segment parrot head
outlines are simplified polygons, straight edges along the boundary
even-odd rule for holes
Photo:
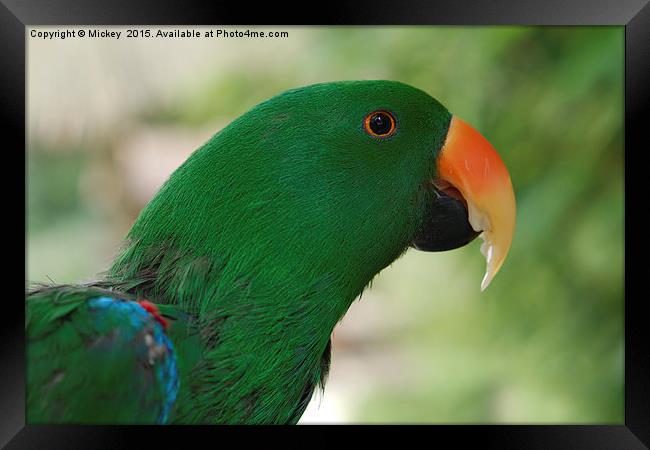
[[[436,100],[419,89],[394,81],[348,81],[317,84],[288,91],[261,103],[228,125],[197,151],[177,170],[145,209],[131,231],[132,240],[156,242],[169,241],[228,258],[250,273],[265,270],[299,279],[328,274],[358,292],[372,277],[411,247],[425,251],[444,251],[464,246],[480,235],[484,241],[481,249],[487,261],[487,271],[481,287],[485,288],[504,262],[512,240],[515,220],[515,200],[508,170],[492,146],[478,131],[452,114]]]
[[[484,289],[502,265],[511,243],[515,218],[515,202],[509,175],[498,155],[484,137],[423,91],[393,81],[350,81],[319,84],[286,91],[258,105],[234,120],[194,152],[172,175],[144,209],[131,229],[125,247],[108,273],[110,284],[138,297],[153,299],[159,304],[174,304],[195,318],[204,349],[205,370],[196,375],[207,387],[186,392],[212,420],[294,423],[301,416],[316,385],[324,386],[330,363],[331,335],[335,326],[376,275],[411,247],[425,251],[442,251],[461,247],[479,236],[485,240],[482,250],[487,260],[487,272],[482,285]],[[170,331],[179,330],[172,321]]]

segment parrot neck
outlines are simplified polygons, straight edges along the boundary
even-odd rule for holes
[[[175,305],[190,313],[206,317],[225,312],[228,307],[233,305],[239,308],[244,304],[251,303],[251,314],[258,312],[279,320],[280,313],[301,315],[301,320],[294,324],[306,326],[312,314],[318,317],[321,325],[323,317],[329,317],[332,328],[347,310],[351,303],[370,281],[371,277],[354,282],[349,274],[338,274],[332,271],[315,272],[302,270],[301,262],[280,261],[274,265],[269,264],[249,266],[245,260],[229,259],[207,254],[198,255],[191,251],[168,250],[162,251],[158,248],[142,248],[137,244],[129,247],[116,259],[108,273],[109,280],[155,302]],[[269,310],[262,309],[262,305],[269,306]]]
[[[204,354],[210,374],[193,376],[210,378],[210,393],[192,401],[193,407],[206,411],[221,411],[219,417],[208,416],[210,421],[265,422],[296,422],[302,413],[286,405],[306,405],[315,387],[323,382],[329,363],[329,339],[334,327],[364,286],[351,286],[347,280],[329,273],[309,275],[290,264],[265,265],[255,270],[244,261],[228,260],[208,255],[198,256],[189,252],[144,250],[135,245],[125,251],[115,262],[109,274],[112,284],[155,303],[172,304],[196,317],[204,348]],[[255,398],[254,417],[241,410],[241,405],[250,403],[251,398]]]
[[[231,412],[214,420],[240,417],[238,408],[255,403],[254,411],[273,411],[263,418],[265,422],[292,422],[297,411],[287,411],[287,405],[305,404],[324,370],[329,339],[334,327],[371,279],[405,250],[409,233],[398,239],[386,232],[392,227],[381,227],[365,219],[366,197],[351,197],[343,209],[319,183],[302,181],[320,179],[305,173],[297,183],[278,183],[286,169],[281,163],[292,159],[279,158],[275,152],[262,152],[246,158],[249,146],[237,145],[248,140],[239,127],[246,124],[233,122],[197,151],[181,165],[144,209],[129,232],[127,246],[109,271],[107,283],[154,302],[174,305],[195,317],[204,348],[203,355],[210,373],[190,376],[209,380],[210,393],[205,395],[206,409]],[[245,176],[233,168],[241,167],[246,162]],[[311,208],[305,208],[304,198],[312,199]],[[349,206],[350,201],[358,201],[359,207]],[[361,240],[351,236],[375,236]]]

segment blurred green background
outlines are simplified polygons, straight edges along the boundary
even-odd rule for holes
[[[485,263],[479,251],[480,241],[447,253],[422,253],[412,250],[381,273],[334,331],[332,371],[324,395],[317,394],[301,422],[570,423],[623,423],[623,210],[623,27],[406,27],[309,28],[283,27],[290,37],[270,39],[88,39],[44,40],[28,38],[27,280],[72,282],[90,278],[107,267],[134,218],[168,175],[196,148],[226,124],[257,103],[284,90],[316,82],[347,79],[395,79],[423,89],[482,132],[499,151],[511,173],[518,204],[516,233],[508,260],[485,293],[479,291]]]

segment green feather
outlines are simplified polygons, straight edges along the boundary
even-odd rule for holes
[[[375,275],[406,251],[430,199],[422,184],[435,175],[435,160],[445,138],[451,115],[442,105],[422,91],[400,83],[387,81],[362,81],[318,84],[285,92],[253,108],[211,138],[178,168],[142,212],[128,234],[127,243],[100,285],[158,303],[163,314],[174,319],[168,332],[176,349],[181,380],[178,397],[170,415],[170,423],[296,423],[301,416],[314,388],[325,379],[329,364],[329,341],[332,329]],[[364,117],[376,110],[389,110],[397,119],[397,132],[386,140],[368,136],[363,127]],[[52,298],[52,310],[37,304],[27,316],[48,318],[29,326],[37,336],[49,331],[53,323],[76,307]],[[78,345],[76,332],[61,325],[56,332],[65,334],[66,346]],[[115,411],[115,420],[147,421],[152,415],[135,416]],[[108,372],[105,389],[110,388],[110,377],[119,378],[121,366]],[[40,374],[29,383],[46,384],[48,379]],[[38,347],[44,355],[54,350]],[[75,396],[71,384],[67,395]]]
[[[164,386],[157,384],[155,379],[150,379],[148,369],[141,364],[142,356],[139,347],[130,344],[136,336],[129,335],[123,323],[123,317],[110,311],[97,320],[95,311],[90,308],[87,300],[114,293],[94,288],[82,287],[57,287],[41,289],[32,293],[27,303],[27,419],[29,423],[151,423],[156,422],[164,404]]]

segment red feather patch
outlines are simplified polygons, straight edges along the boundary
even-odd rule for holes
[[[162,325],[164,330],[167,330],[169,324],[166,319],[162,317],[158,308],[157,305],[145,299],[137,301],[137,302],[147,311]]]

